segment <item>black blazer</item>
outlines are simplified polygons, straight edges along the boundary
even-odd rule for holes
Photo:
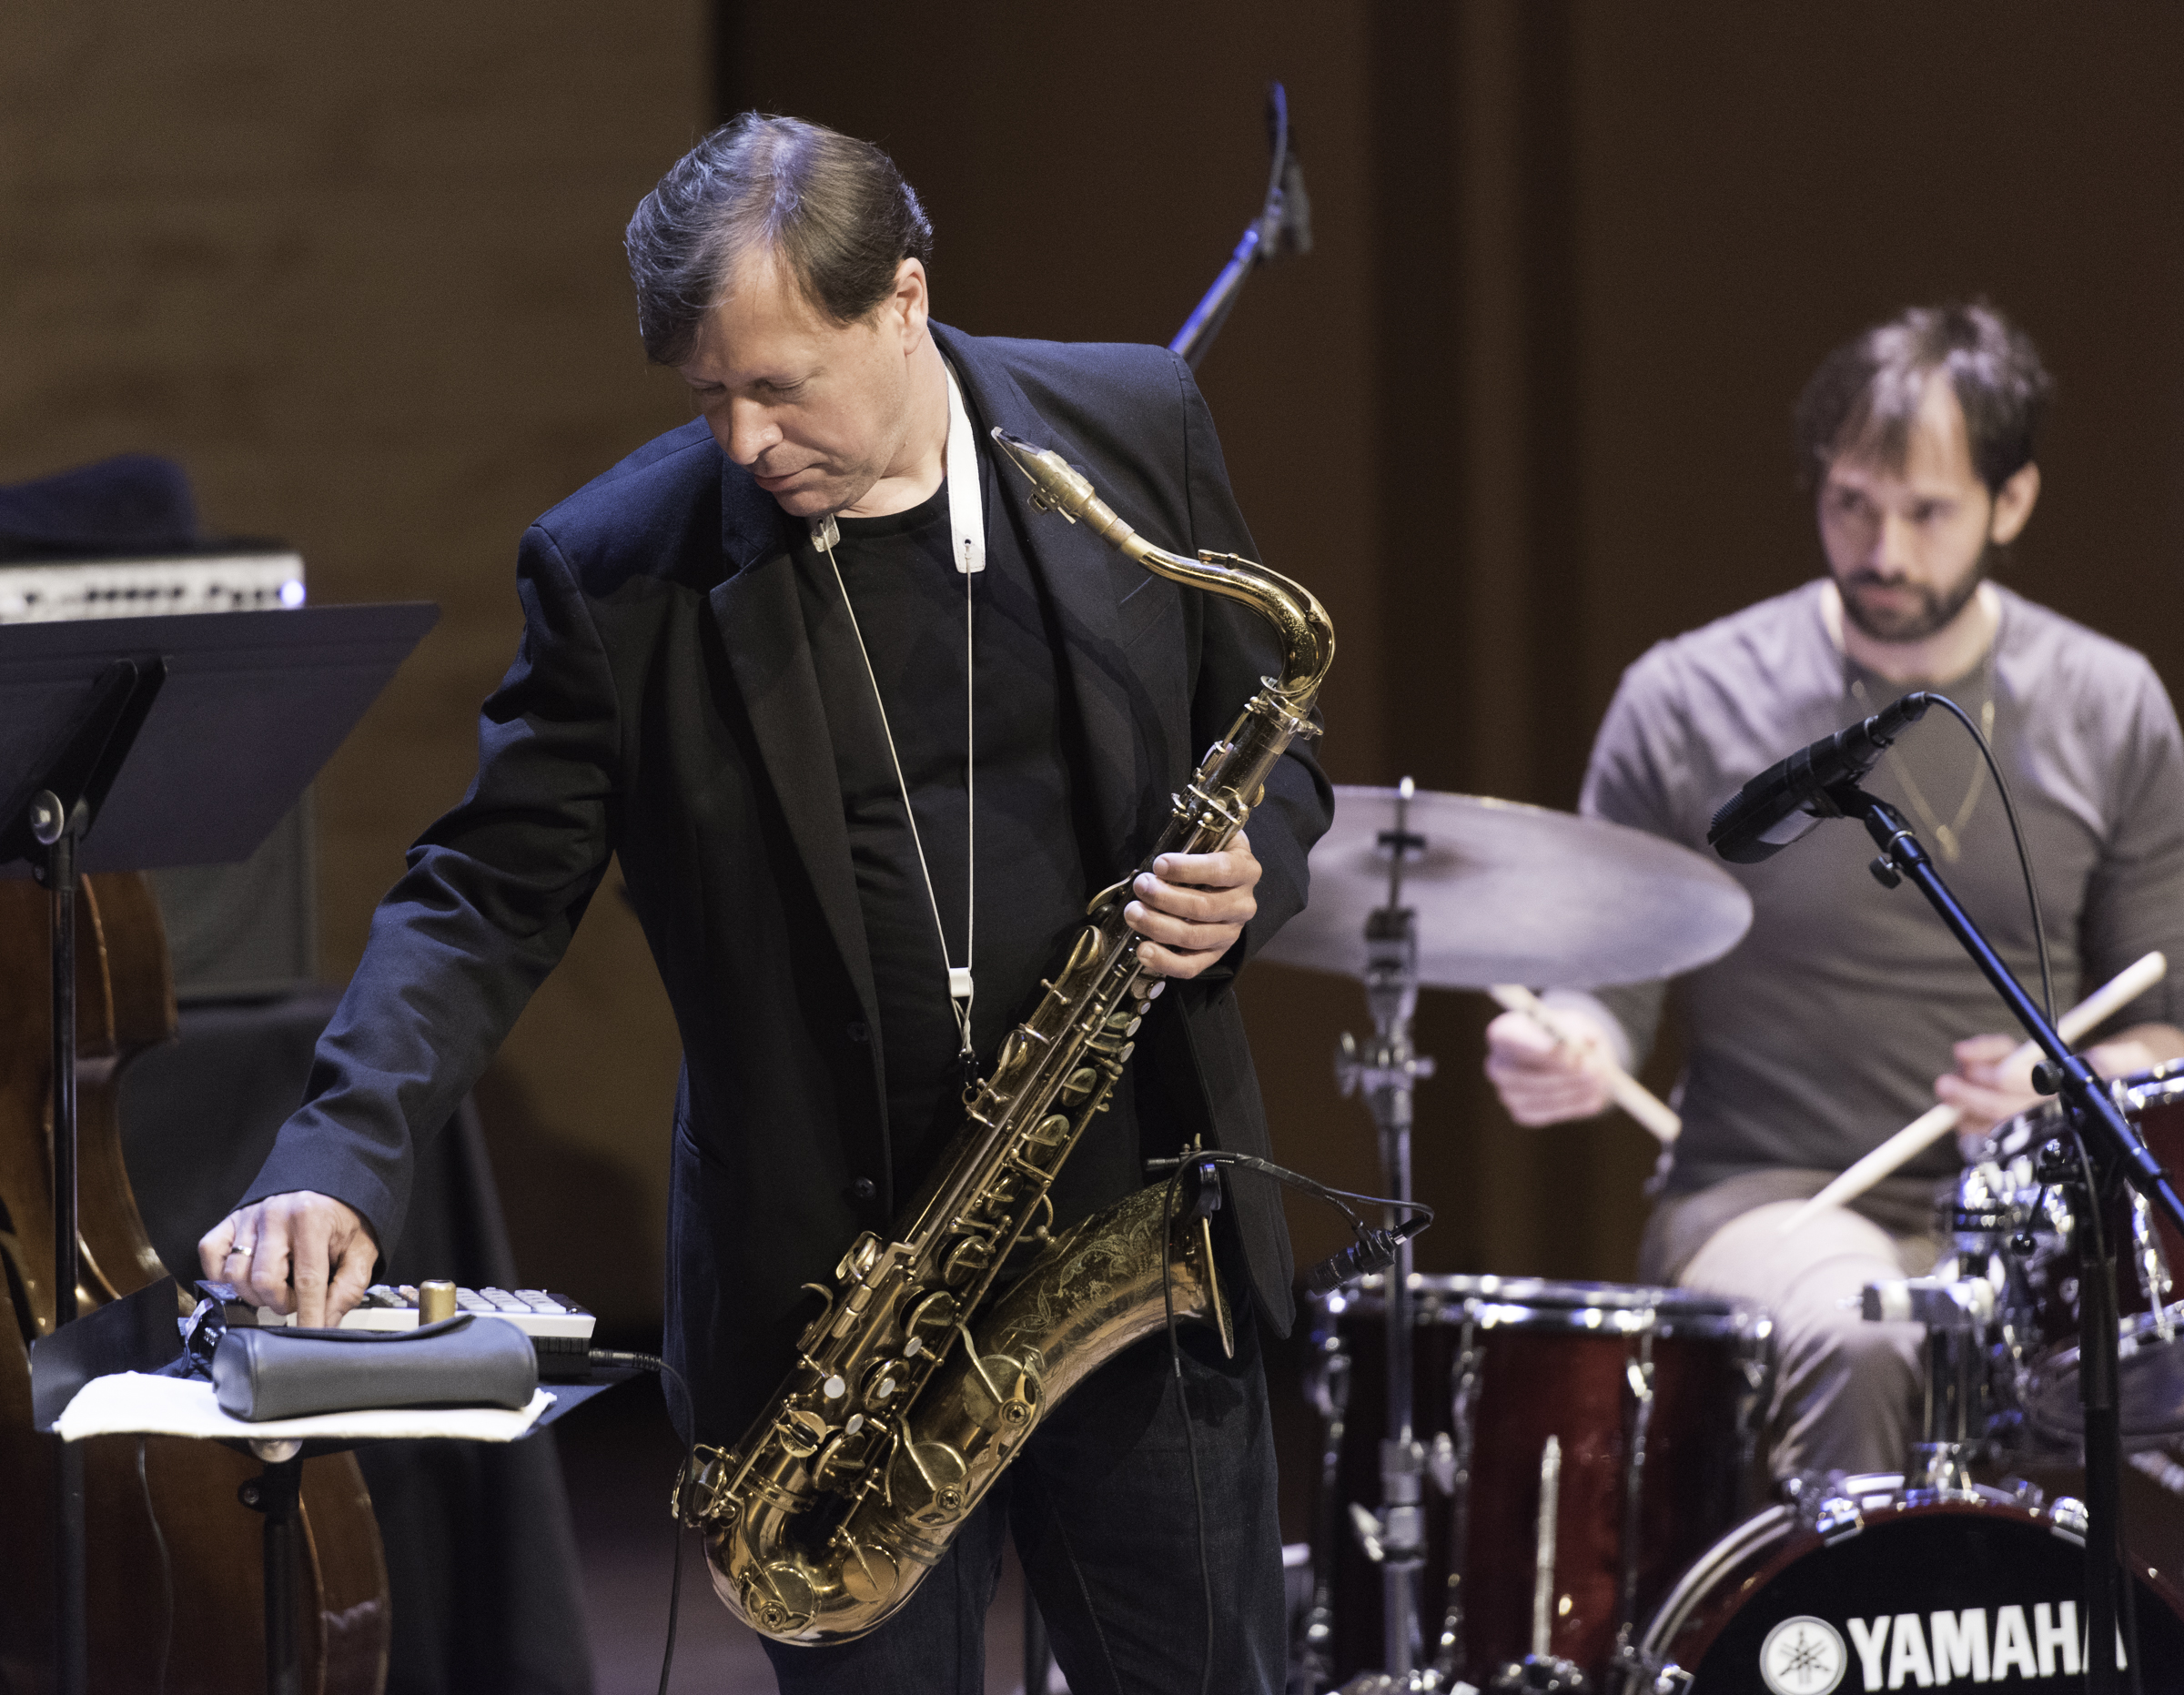
[[[527,622],[516,663],[482,709],[479,774],[463,802],[424,833],[374,919],[366,954],[318,1049],[305,1106],[288,1122],[248,1198],[308,1187],[347,1201],[391,1243],[407,1203],[415,1137],[447,1121],[562,951],[615,854],[667,989],[685,1050],[673,1144],[667,1348],[692,1386],[701,1438],[733,1441],[786,1368],[809,1296],[859,1230],[885,1230],[895,1213],[876,1005],[830,742],[793,577],[791,521],[695,421],[659,438],[539,520],[522,539],[518,579]],[[987,523],[1017,522],[1064,629],[1063,687],[1110,862],[1087,871],[1110,880],[1127,874],[1158,834],[1175,791],[1277,659],[1270,631],[1244,608],[1146,574],[1082,527],[1027,510],[1028,484],[986,444]],[[977,421],[1061,450],[1129,521],[1168,548],[1256,553],[1233,499],[1208,411],[1181,361],[1159,348],[978,339],[934,327]],[[1229,1149],[1265,1154],[1267,1128],[1232,984],[1233,970],[1306,900],[1308,849],[1331,818],[1331,792],[1308,746],[1294,745],[1249,825],[1264,873],[1258,913],[1229,962],[1158,1002],[1139,1042],[1184,1124]],[[1249,1177],[1233,1184],[1234,1214],[1260,1308],[1279,1328],[1291,1318],[1289,1248],[1272,1185]]]

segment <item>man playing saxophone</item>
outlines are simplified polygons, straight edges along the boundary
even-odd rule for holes
[[[1025,483],[988,440],[995,429],[1060,452],[1161,546],[1254,555],[1206,408],[1182,362],[1159,349],[974,338],[928,320],[929,224],[889,159],[868,145],[797,120],[746,115],[703,140],[640,206],[626,237],[647,356],[682,375],[701,417],[647,445],[536,521],[520,549],[523,647],[481,716],[479,774],[466,800],[419,839],[318,1053],[311,1091],[238,1208],[200,1246],[206,1269],[310,1325],[333,1321],[358,1299],[402,1218],[416,1138],[448,1118],[561,951],[614,857],[651,944],[685,1045],[674,1130],[666,1350],[692,1389],[685,1438],[729,1447],[778,1382],[838,1258],[862,1231],[885,1232],[956,1131],[966,1090],[1081,930],[1088,899],[1136,868],[1202,752],[1276,664],[1272,635],[1243,607],[1146,574],[1087,531],[1030,518]],[[902,1610],[864,1638],[814,1649],[766,1644],[784,1690],[980,1688],[983,1620],[1011,1530],[1073,1688],[1194,1688],[1208,1651],[1219,1690],[1276,1689],[1284,1661],[1273,1457],[1256,1324],[1289,1325],[1290,1261],[1278,1203],[1257,1179],[1235,1179],[1215,1237],[1237,1316],[1234,1359],[1206,1332],[1185,1333],[1189,1452],[1161,1337],[1119,1353],[1047,1418]],[[1330,817],[1331,792],[1302,741],[1280,757],[1249,828],[1225,853],[1169,854],[1135,880],[1127,915],[1145,967],[1164,979],[1113,1102],[1054,1182],[1054,1225],[1067,1226],[1143,1186],[1146,1162],[1192,1142],[1263,1155],[1267,1129],[1233,990],[1233,974],[1306,897],[1306,853]],[[1204,1552],[1211,1617],[1193,1622]]]

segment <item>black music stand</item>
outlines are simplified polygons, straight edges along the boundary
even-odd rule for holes
[[[37,875],[52,901],[52,1079],[56,1328],[75,1320],[77,1279],[75,910],[79,875],[87,871],[138,871],[242,860],[264,841],[439,616],[428,602],[0,625],[0,876]],[[79,1695],[85,1681],[83,1486],[80,1455],[64,1444],[57,1470],[56,1676],[58,1695]]]

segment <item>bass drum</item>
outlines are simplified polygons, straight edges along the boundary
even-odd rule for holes
[[[1730,1532],[1686,1573],[1645,1628],[1629,1691],[1688,1689],[1697,1695],[1824,1695],[1971,1682],[2026,1692],[2082,1692],[2085,1649],[2083,1508],[2065,1498],[2041,1508],[1982,1487],[1968,1499],[1909,1498],[1896,1474],[1849,1478],[1807,1511],[1775,1506]],[[2139,1660],[2147,1690],[2172,1690],[2184,1660],[2184,1592],[2133,1559]]]

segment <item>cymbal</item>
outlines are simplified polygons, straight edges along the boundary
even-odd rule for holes
[[[1421,984],[1479,989],[1501,984],[1583,988],[1653,980],[1694,969],[1734,948],[1752,922],[1751,898],[1732,875],[1700,853],[1647,832],[1600,820],[1498,799],[1420,791],[1407,803],[1405,832],[1425,840],[1405,854],[1400,903],[1415,910]],[[1396,826],[1398,791],[1388,788],[1338,786],[1335,822],[1310,852],[1310,903],[1255,956],[1287,964],[1363,978],[1366,917],[1389,901],[1391,849],[1380,839]]]

